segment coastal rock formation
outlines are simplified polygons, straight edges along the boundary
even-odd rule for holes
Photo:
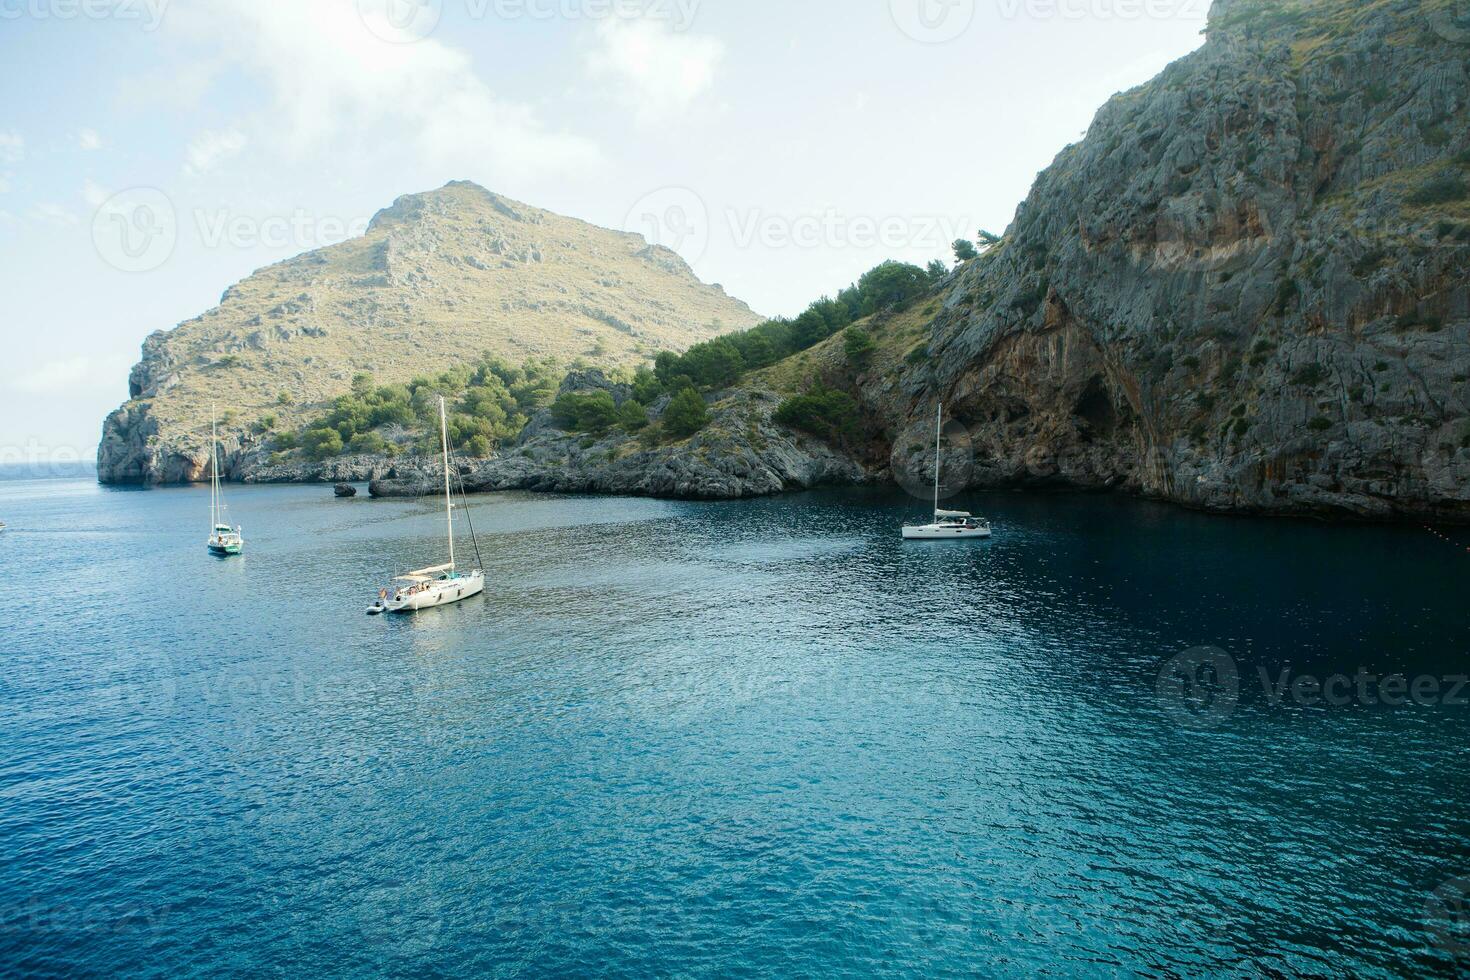
[[[385,384],[437,373],[489,351],[514,363],[532,357],[594,357],[608,365],[635,363],[759,321],[747,306],[697,279],[680,257],[633,234],[611,231],[508,200],[467,182],[454,182],[437,191],[404,196],[374,217],[363,236],[267,267],[228,289],[215,309],[170,331],[157,331],[143,343],[143,358],[129,376],[130,400],[106,420],[98,453],[98,477],[104,483],[168,483],[198,481],[205,474],[211,402],[220,406],[223,467],[232,478],[262,478],[270,429],[291,430],[349,388],[353,375],[366,371]],[[357,478],[313,468],[314,479]]]
[[[1470,202],[1470,31],[1455,29],[1456,4],[1435,0],[1391,2],[1216,0],[1205,46],[1102,108],[1083,141],[1064,150],[1039,178],[1000,246],[962,269],[929,326],[928,357],[858,391],[890,424],[925,417],[940,398],[967,424],[976,450],[975,484],[1119,488],[1213,510],[1470,518]]]
[[[686,499],[732,499],[828,485],[862,483],[872,478],[862,464],[826,444],[778,426],[769,419],[780,400],[770,392],[740,390],[715,403],[711,424],[684,442],[645,444],[639,437],[617,430],[596,437],[557,430],[546,412],[533,421],[516,447],[493,459],[460,464],[460,477],[467,492],[526,490],[541,492],[617,494]],[[436,460],[421,459],[397,465],[388,476],[372,481],[370,491],[374,497],[425,497],[441,492],[443,468]],[[610,390],[619,405],[631,395],[625,387],[609,384],[598,371],[571,375],[561,391]],[[667,397],[649,411],[656,423],[667,403]]]
[[[347,483],[339,483],[334,488],[334,493],[337,498],[342,499],[346,499],[355,498],[358,494],[357,488],[351,484]]]
[[[497,459],[463,466],[466,487],[713,498],[757,495],[824,484],[893,479],[910,486],[933,460],[924,454],[937,401],[963,430],[970,458],[955,478],[974,488],[1035,487],[1120,490],[1219,511],[1470,521],[1470,21],[1455,0],[1215,0],[1206,43],[1146,84],[1109,100],[1080,142],[1064,149],[1038,179],[999,243],[959,268],[916,304],[877,313],[861,324],[876,344],[870,358],[853,365],[840,335],[741,381],[712,399],[713,424],[689,440],[667,444],[620,432],[596,438],[561,432],[543,415]],[[272,467],[247,454],[246,479],[372,480],[376,495],[433,493],[434,462],[364,458]],[[864,436],[858,445],[833,447],[771,421],[780,400],[818,383],[848,393],[857,403]],[[185,377],[178,353],[153,338],[134,379],[168,393]],[[129,404],[108,425],[121,445],[150,447],[161,441],[156,416]],[[179,454],[150,461],[152,474],[197,473],[204,456]],[[585,376],[572,385],[606,384]]]

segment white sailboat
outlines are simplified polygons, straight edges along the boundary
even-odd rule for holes
[[[943,510],[939,508],[940,490],[943,405],[938,406],[936,428],[936,452],[934,486],[934,518],[932,523],[924,525],[905,525],[902,530],[903,539],[924,541],[980,539],[992,537],[991,524],[986,520],[976,518],[967,512]]]
[[[409,613],[449,605],[482,593],[485,585],[484,571],[477,569],[466,574],[459,573],[455,557],[454,508],[451,486],[446,404],[441,396],[441,433],[445,479],[446,513],[449,561],[445,564],[412,572],[396,577],[390,585],[379,593],[378,601],[367,609],[369,615],[388,613]]]
[[[212,405],[211,432],[211,495],[210,530],[207,547],[211,554],[222,557],[241,555],[244,543],[240,526],[231,527],[227,522],[220,483],[217,444],[217,428]]]

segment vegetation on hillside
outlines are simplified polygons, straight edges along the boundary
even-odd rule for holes
[[[499,445],[518,436],[531,414],[550,405],[563,372],[553,360],[529,360],[517,368],[486,354],[478,362],[405,384],[377,386],[370,375],[360,374],[353,379],[351,393],[335,399],[325,417],[306,426],[298,433],[285,433],[276,438],[277,451],[301,450],[306,457],[320,461],[346,452],[392,456],[404,452],[429,454],[439,450],[439,398],[444,397],[449,405],[449,435],[452,444],[471,456],[486,457]]]
[[[819,383],[807,393],[790,398],[782,402],[773,417],[776,422],[834,443],[851,442],[858,436],[861,426],[859,409],[855,400],[847,393],[826,387]]]
[[[487,354],[475,364],[402,385],[377,386],[368,374],[354,378],[352,392],[335,400],[325,416],[297,432],[277,435],[276,448],[318,461],[346,453],[397,455],[404,452],[428,454],[438,451],[438,399],[441,395],[451,402],[450,433],[451,443],[470,456],[485,457],[519,436],[533,413],[549,408],[554,424],[566,431],[601,436],[616,428],[649,440],[689,437],[709,424],[710,416],[703,392],[729,387],[751,371],[765,368],[843,332],[844,351],[854,371],[864,368],[877,348],[874,337],[855,323],[866,316],[908,304],[930,290],[949,271],[938,261],[927,269],[893,260],[876,266],[834,297],[822,297],[795,319],[776,319],[693,346],[682,354],[661,352],[652,363],[616,379],[631,386],[631,395],[620,404],[610,391],[558,393],[566,369],[550,360],[533,360],[515,368]],[[788,412],[791,425],[824,437],[849,436],[855,431],[856,408],[849,396],[821,388]],[[656,426],[650,423],[649,410],[663,398],[669,399]]]

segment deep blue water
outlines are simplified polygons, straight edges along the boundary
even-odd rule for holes
[[[903,546],[895,528],[924,509],[904,496],[836,491],[730,505],[502,496],[473,501],[490,588],[485,598],[410,619],[368,619],[362,610],[387,572],[441,558],[434,503],[337,501],[323,488],[232,488],[232,515],[246,527],[248,555],[228,562],[206,556],[207,490],[117,491],[57,480],[0,484],[3,668],[0,693],[0,973],[191,975],[965,975],[1451,975],[1470,966],[1470,925],[1455,892],[1470,869],[1470,687],[1451,698],[1454,677],[1470,670],[1470,534],[1221,518],[1112,497],[979,496],[999,535],[991,544]],[[1345,705],[1269,696],[1257,670],[1272,678],[1404,672],[1445,686],[1422,704],[1384,705],[1377,680]],[[1239,699],[1183,703],[1158,677],[1171,657],[1203,644],[1223,648],[1240,672]]]

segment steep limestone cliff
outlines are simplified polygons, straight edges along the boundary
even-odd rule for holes
[[[1470,25],[1455,21],[1457,4],[1432,0],[1313,0],[1291,3],[1216,0],[1207,43],[1141,88],[1117,96],[1101,110],[1083,141],[1064,150],[1039,178],[1000,247],[962,270],[932,324],[928,362],[902,371],[895,391],[864,390],[869,402],[894,420],[922,417],[940,397],[972,430],[981,485],[1045,484],[1121,488],[1211,509],[1470,517],[1470,203]]]

